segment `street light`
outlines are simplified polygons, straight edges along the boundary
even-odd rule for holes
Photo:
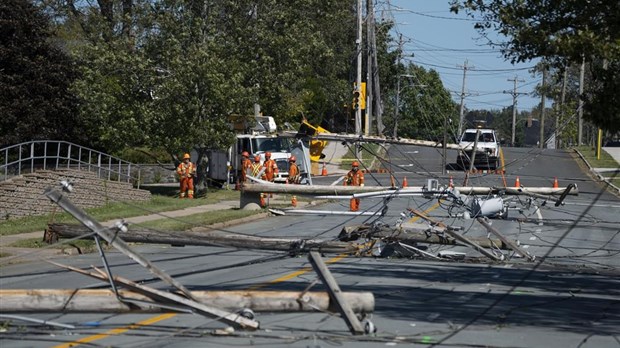
[[[398,75],[397,82],[397,88],[396,99],[395,104],[394,119],[393,138],[397,138],[398,121],[399,117],[400,97],[400,78],[403,77],[411,78],[415,76],[408,74],[400,74],[402,75]],[[410,84],[409,87],[425,87],[428,85],[422,84]]]

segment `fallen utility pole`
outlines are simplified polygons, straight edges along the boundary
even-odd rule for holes
[[[441,222],[436,221],[428,216],[422,212],[418,211],[414,209],[407,209],[412,213],[428,221],[437,226],[444,228],[444,232],[448,234],[452,237],[465,244],[466,245],[471,247],[480,253],[495,261],[503,261],[503,255],[499,257],[485,249],[472,240],[465,237],[452,230],[450,227]]]
[[[341,231],[338,238],[342,241],[351,241],[361,239],[381,239],[387,241],[391,241],[407,243],[420,243],[450,245],[463,245],[458,240],[448,235],[444,234],[444,228],[439,227],[429,228],[419,224],[420,228],[414,227],[393,228],[387,227],[374,228],[370,225],[348,226],[344,227]],[[486,248],[496,248],[504,250],[512,250],[510,246],[499,239],[494,239],[483,237],[469,237],[469,240],[474,242],[480,246]]]
[[[118,276],[113,276],[113,280],[109,278],[107,273],[95,268],[96,273],[87,271],[74,267],[60,264],[49,261],[48,262],[63,268],[67,269],[98,279],[106,281],[112,280],[132,290],[140,293],[158,302],[165,303],[169,303],[172,305],[179,305],[194,312],[211,316],[215,316],[217,319],[230,324],[234,324],[242,328],[249,329],[258,329],[260,324],[256,321],[245,317],[237,313],[234,313],[206,305],[197,301],[191,300],[177,294],[152,288],[142,284],[138,284],[125,278]]]
[[[202,314],[214,317],[220,320],[231,324],[235,324],[243,328],[256,329],[259,327],[259,322],[242,317],[237,314],[204,305],[194,300],[190,291],[180,283],[154,265],[150,261],[140,254],[132,250],[124,240],[117,236],[124,228],[116,228],[116,233],[103,227],[99,222],[93,219],[80,208],[76,206],[66,197],[55,189],[49,188],[43,193],[49,198],[74,217],[86,227],[97,234],[95,239],[103,258],[107,273],[101,272],[100,276],[109,281],[114,291],[117,290],[114,282],[119,282],[134,289],[141,291],[147,292],[161,300],[167,300],[173,303],[188,307]],[[128,280],[118,277],[113,277],[106,262],[98,239],[99,237],[104,239],[111,245],[144,267],[162,280],[180,290],[187,298],[171,293],[149,288],[143,285],[136,284]]]
[[[356,252],[360,249],[356,243],[348,243],[337,241],[314,239],[289,238],[262,237],[218,231],[198,232],[170,231],[157,231],[135,226],[127,233],[119,232],[118,236],[127,242],[161,244],[168,244],[178,246],[184,245],[229,247],[281,251],[301,251],[306,252],[312,250],[323,252],[338,253]],[[89,235],[89,230],[80,225],[70,224],[48,224],[47,234],[52,236],[53,241],[57,237],[72,238]]]
[[[148,305],[149,297],[135,291],[124,289],[119,290],[119,294],[124,298],[139,301],[142,305],[136,308],[118,300],[113,290],[109,289],[0,289],[0,312],[6,313],[31,312],[52,312],[73,313],[80,312],[149,313],[166,311],[160,306]],[[256,312],[295,312],[336,311],[337,308],[327,292],[266,291],[192,291],[192,295],[202,304],[232,311],[246,308]],[[355,313],[370,313],[374,311],[374,295],[369,292],[345,292],[340,293]]]
[[[170,285],[180,290],[189,298],[191,298],[191,294],[187,288],[154,265],[147,259],[138,253],[134,252],[122,239],[116,237],[118,235],[111,230],[104,227],[97,221],[93,219],[83,210],[73,204],[70,200],[57,190],[48,187],[44,192],[46,196],[79,221],[86,227],[121,252],[129,257],[158,277]],[[120,231],[119,227],[116,232]]]
[[[491,233],[498,237],[504,243],[510,245],[511,249],[517,252],[531,261],[535,261],[535,256],[530,254],[514,242],[508,239],[504,236],[498,231],[494,228],[483,218],[480,217],[476,220],[481,224]]]
[[[328,290],[330,297],[334,302],[350,330],[354,334],[360,334],[365,333],[361,323],[348,303],[342,295],[342,292],[338,284],[322,259],[319,253],[313,251],[309,253],[308,257],[314,270]]]
[[[442,142],[437,142],[422,140],[389,137],[389,138],[378,136],[365,136],[353,134],[319,133],[308,138],[315,140],[338,141],[357,142],[397,144],[406,145],[414,145],[418,146],[439,148],[443,146]],[[446,148],[458,150],[462,148],[457,144],[446,144]],[[284,132],[280,135],[294,137],[298,135],[296,132]]]
[[[270,184],[251,184],[245,183],[242,188],[243,192],[252,193],[264,193],[266,192],[280,194],[332,195],[348,196],[370,192],[381,192],[382,195],[389,188],[382,186],[334,186],[312,185],[292,185]],[[537,187],[529,187],[520,189],[501,187],[486,187],[462,186],[454,188],[461,194],[470,194],[479,195],[498,194],[503,193],[509,195],[526,195],[531,193],[535,194],[550,195],[560,195],[567,191],[563,188]],[[396,194],[405,194],[412,193],[416,194],[422,192],[422,186],[404,188],[393,191]],[[567,194],[574,195],[578,195],[578,191],[575,185]]]

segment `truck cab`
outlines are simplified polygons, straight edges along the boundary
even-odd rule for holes
[[[278,167],[279,173],[275,175],[274,181],[284,183],[288,175],[289,164],[288,160],[291,155],[292,141],[294,140],[291,138],[268,134],[239,134],[236,138],[236,143],[231,147],[230,151],[231,165],[234,169],[235,180],[240,174],[241,153],[246,150],[251,156],[253,161],[253,156],[259,155],[261,158],[261,162],[264,162],[266,152],[271,152],[271,157],[276,163]]]
[[[475,168],[486,168],[493,170],[498,167],[500,152],[500,143],[494,130],[489,128],[471,128],[464,131],[460,138],[459,143],[460,149],[457,158],[457,164],[463,168],[468,169],[473,158]],[[475,156],[474,155],[474,145],[476,145]],[[476,134],[477,135],[477,142],[476,143]]]

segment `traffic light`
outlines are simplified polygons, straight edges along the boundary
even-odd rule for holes
[[[352,106],[354,110],[360,109],[363,110],[366,108],[366,84],[367,83],[363,82],[361,84],[361,88],[358,90],[356,87],[356,83],[353,84],[354,88],[353,93],[353,99]]]

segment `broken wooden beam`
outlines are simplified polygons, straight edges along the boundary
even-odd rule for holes
[[[112,289],[0,289],[0,312],[7,313],[30,312],[61,312],[65,313],[82,312],[102,312],[123,313],[130,312],[134,313],[167,311],[161,307],[147,304],[151,299],[147,296],[135,291],[124,289],[119,290],[119,295],[124,298],[131,299],[144,302],[139,307],[131,306],[118,300]],[[192,291],[192,295],[199,302],[205,305],[231,311],[235,311],[244,308],[250,309],[256,312],[299,312],[328,311],[335,312],[337,308],[327,292],[267,291]],[[369,292],[343,292],[342,295],[353,311],[357,313],[370,313],[374,311],[374,295]]]
[[[452,237],[464,244],[474,249],[483,255],[495,261],[503,261],[503,255],[499,257],[492,253],[488,251],[474,241],[468,238],[461,235],[442,222],[436,221],[425,214],[426,213],[409,208],[408,210],[414,214],[428,221],[434,225],[444,228],[444,232],[448,234]]]
[[[235,325],[241,328],[255,330],[259,328],[259,323],[256,321],[232,312],[206,305],[195,300],[186,298],[178,294],[157,289],[141,284],[136,283],[128,279],[118,276],[114,276],[113,280],[115,284],[120,284],[132,290],[142,294],[156,301],[164,305],[170,304],[182,307],[196,313],[216,318],[216,320]],[[78,268],[53,262],[48,260],[47,262],[69,270],[95,278],[100,280],[109,281],[108,274],[94,267],[96,272],[91,272]],[[153,305],[157,305],[154,301]]]
[[[535,261],[535,257],[528,252],[522,248],[515,242],[507,238],[497,230],[490,225],[485,219],[478,217],[477,221],[484,226],[487,231],[493,234],[499,238],[502,242],[509,245],[511,249],[517,252],[527,259],[531,261]]]
[[[338,237],[342,241],[352,241],[360,239],[382,239],[388,241],[394,241],[413,244],[419,243],[452,245],[462,245],[458,240],[444,233],[445,228],[439,227],[428,228],[428,225],[420,224],[403,224],[403,228],[393,228],[384,226],[376,228],[370,225],[347,226],[342,229]],[[483,237],[469,237],[469,240],[485,248],[496,248],[506,250],[512,250],[510,246],[498,239]]]
[[[185,286],[157,267],[141,254],[136,252],[130,248],[128,244],[120,238],[117,238],[117,234],[122,230],[121,226],[112,230],[104,227],[99,222],[92,218],[82,209],[73,204],[69,199],[56,189],[48,188],[44,191],[44,195],[57,204],[63,209],[83,224],[86,228],[95,233],[115,248],[167,283],[182,291],[188,298],[191,298],[191,294]]]
[[[285,251],[308,251],[313,250],[330,253],[358,252],[358,247],[356,243],[349,243],[337,241],[314,239],[290,238],[264,237],[217,231],[200,232],[196,231],[189,232],[181,231],[157,231],[132,225],[128,232],[119,232],[117,236],[128,242],[179,245],[213,246]],[[47,232],[64,238],[87,237],[90,231],[81,225],[71,224],[49,224]]]
[[[342,317],[353,334],[360,334],[365,333],[361,323],[348,303],[342,295],[342,292],[337,282],[329,270],[318,252],[313,251],[309,253],[309,260],[313,268],[327,289],[331,299],[332,299]]]

